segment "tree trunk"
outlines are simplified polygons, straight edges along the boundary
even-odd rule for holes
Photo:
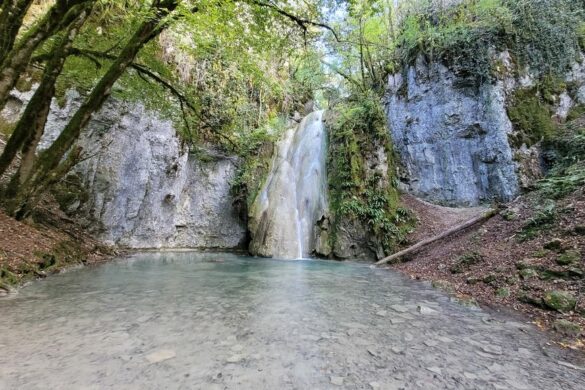
[[[62,70],[67,57],[71,51],[74,39],[90,14],[94,1],[85,3],[85,9],[81,13],[76,21],[71,24],[59,42],[57,42],[46,65],[41,82],[27,106],[9,140],[3,153],[0,157],[0,176],[2,176],[14,159],[18,151],[22,148],[22,158],[18,174],[20,185],[29,177],[34,161],[37,146],[43,134],[51,103],[55,93],[55,84]]]
[[[66,27],[74,20],[76,20],[79,15],[85,8],[84,3],[89,0],[58,0],[57,2],[37,24],[24,36],[19,41],[6,56],[0,67],[0,110],[3,109],[8,99],[10,91],[14,88],[20,76],[26,68],[34,51],[48,38]]]
[[[6,56],[12,49],[19,31],[22,25],[23,19],[34,0],[4,0],[2,3],[2,8],[0,12],[0,63],[2,63],[6,57]]]
[[[77,140],[81,131],[88,123],[93,113],[99,110],[110,94],[114,84],[132,62],[142,47],[148,42],[155,37],[166,27],[166,23],[161,23],[162,19],[170,14],[177,6],[179,0],[155,0],[151,7],[152,15],[140,25],[117,58],[110,66],[107,72],[93,89],[91,93],[67,124],[59,136],[48,149],[42,152],[35,163],[32,174],[20,188],[17,197],[19,204],[13,213],[19,218],[25,218],[38,201],[38,194],[67,173],[64,169],[60,168],[60,164],[66,154]]]
[[[454,227],[438,235],[422,241],[404,250],[387,257],[375,263],[376,266],[386,264],[406,255],[417,251],[430,244],[450,236],[474,225],[489,219],[496,215],[498,211],[497,209],[492,209],[475,218]]]

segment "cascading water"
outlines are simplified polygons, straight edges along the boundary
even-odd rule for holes
[[[252,209],[250,227],[252,238],[250,249],[251,253],[263,256],[290,259],[307,257],[315,250],[315,224],[327,211],[326,146],[326,134],[322,119],[323,111],[316,111],[305,117],[298,127],[288,130],[279,142],[268,178]]]

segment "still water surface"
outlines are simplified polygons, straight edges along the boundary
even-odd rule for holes
[[[76,270],[33,283],[11,298],[0,300],[0,389],[317,389],[339,388],[358,389],[584,389],[585,373],[557,363],[567,359],[560,350],[545,346],[546,340],[533,328],[516,320],[492,316],[483,311],[464,307],[422,283],[410,281],[394,273],[357,264],[320,261],[278,261],[215,253],[144,253],[96,267]]]

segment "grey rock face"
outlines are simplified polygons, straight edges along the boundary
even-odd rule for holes
[[[434,202],[452,205],[473,205],[493,199],[509,201],[519,192],[519,186],[513,154],[507,138],[512,131],[512,125],[507,116],[505,103],[506,99],[504,83],[485,84],[477,91],[457,87],[457,77],[441,64],[427,64],[420,58],[416,65],[409,68],[406,80],[399,74],[390,77],[388,87],[387,112],[394,145],[400,157],[404,171],[401,175],[402,183],[406,190],[418,196]]]
[[[115,125],[105,133],[97,119],[88,128],[80,142],[90,154],[97,154],[79,166],[78,170],[86,181],[91,194],[86,210],[89,216],[100,223],[100,237],[107,242],[135,248],[168,247],[227,248],[240,246],[246,238],[246,227],[238,218],[232,206],[230,183],[236,171],[236,162],[233,158],[213,155],[211,161],[202,162],[182,148],[171,123],[157,118],[139,106],[134,106],[118,117]],[[105,107],[99,115],[110,120],[115,117],[114,105]]]
[[[234,210],[230,193],[230,184],[237,167],[236,159],[209,151],[205,161],[200,160],[183,147],[170,121],[161,119],[141,105],[110,100],[94,117],[82,134],[78,143],[83,149],[84,160],[75,169],[88,193],[88,201],[72,210],[98,238],[107,243],[133,248],[233,248],[245,244],[247,229]],[[75,108],[81,103],[78,93],[69,92],[66,107],[52,106],[45,134],[39,147],[46,148],[57,137]]]
[[[497,59],[503,66],[503,75],[495,83],[485,83],[478,88],[466,88],[460,79],[444,65],[437,63],[428,64],[421,56],[406,72],[406,79],[400,74],[390,76],[385,103],[393,141],[401,162],[401,184],[404,190],[432,202],[458,206],[469,206],[493,200],[508,201],[515,197],[522,188],[529,187],[544,174],[540,144],[529,147],[522,145],[518,149],[511,148],[508,138],[515,130],[507,114],[507,106],[513,93],[518,89],[535,87],[536,77],[527,69],[517,71],[509,53],[505,51],[498,54]],[[585,104],[585,63],[582,57],[565,75],[565,81],[574,87],[555,96],[554,119],[563,122],[575,104]]]

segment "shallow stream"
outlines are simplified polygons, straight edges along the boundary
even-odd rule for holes
[[[70,271],[30,285],[11,298],[0,300],[0,389],[165,389],[318,389],[337,388],[360,389],[583,389],[585,372],[563,365],[563,352],[547,345],[544,336],[525,323],[462,306],[422,283],[411,281],[388,270],[372,269],[365,265],[322,261],[283,261],[258,259],[232,254],[186,253],[145,253],[99,266]]]

